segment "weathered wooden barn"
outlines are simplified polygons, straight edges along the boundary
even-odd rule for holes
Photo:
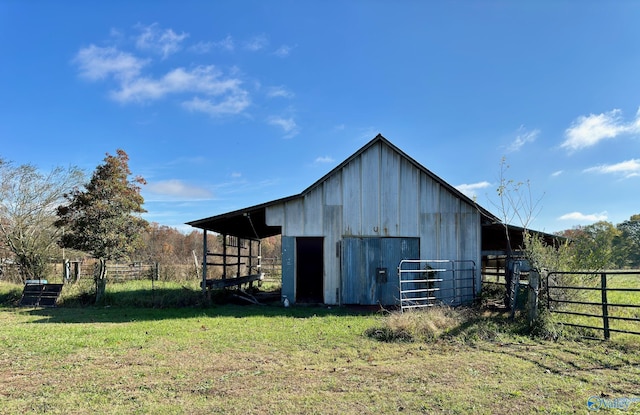
[[[401,287],[398,267],[402,260],[423,260],[419,263],[407,262],[408,273],[421,272],[429,289],[428,297],[443,296],[445,291],[455,292],[450,303],[458,303],[471,299],[479,292],[481,283],[480,267],[483,247],[494,240],[483,241],[483,229],[500,235],[501,225],[496,217],[403,152],[380,134],[300,194],[188,223],[206,231],[255,241],[266,237],[280,234],[282,238],[282,295],[292,303],[359,304],[398,304]]]

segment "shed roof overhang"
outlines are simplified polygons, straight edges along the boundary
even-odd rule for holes
[[[567,239],[556,235],[512,225],[506,225],[499,221],[484,221],[482,227],[482,252],[506,252],[507,248],[507,243],[510,242],[512,250],[521,250],[524,246],[524,232],[526,231],[542,238],[546,245],[556,247],[556,249],[559,245]],[[507,241],[507,230],[509,237]]]
[[[266,211],[267,207],[298,197],[292,196],[245,208],[210,217],[189,222],[187,224],[197,228],[222,234],[235,236],[246,239],[251,239],[255,240],[277,235],[281,233],[281,226],[269,226],[266,222]]]

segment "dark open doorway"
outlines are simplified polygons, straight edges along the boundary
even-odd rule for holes
[[[298,237],[296,240],[296,302],[301,303],[323,303],[323,237]]]

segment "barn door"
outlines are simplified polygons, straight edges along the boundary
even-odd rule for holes
[[[377,304],[388,305],[397,304],[399,293],[397,267],[402,259],[419,259],[419,238],[365,238],[351,237],[343,239],[342,248],[342,304],[373,305]]]
[[[323,237],[296,237],[296,302],[301,303],[323,303],[323,277],[324,273],[323,268]]]

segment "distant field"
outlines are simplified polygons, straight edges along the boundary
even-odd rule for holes
[[[640,292],[630,291],[615,291],[616,288],[624,288],[640,289],[640,273],[636,274],[618,275],[612,274],[607,277],[607,287],[612,290],[607,291],[608,313],[609,317],[616,317],[640,319]],[[599,305],[572,304],[564,305],[558,310],[598,315],[602,316],[602,294],[600,290],[582,290],[573,292],[576,300],[597,303]],[[554,320],[561,323],[563,322],[601,328],[603,327],[603,319],[599,317],[593,317],[558,314],[554,316]],[[635,321],[610,318],[609,323],[611,329],[630,331],[640,333],[640,321]],[[594,278],[581,278],[577,281],[570,284],[596,288],[600,287],[600,279],[598,275]],[[621,333],[611,332],[611,337],[615,339],[622,339],[626,338],[632,341],[640,342],[640,336]],[[595,337],[603,338],[603,330],[590,330],[591,334]],[[619,304],[626,304],[628,307],[615,306]]]
[[[37,413],[68,414],[148,414],[397,414],[443,413],[454,414],[586,413],[588,397],[604,395],[611,398],[640,396],[640,341],[621,342],[568,341],[552,342],[533,340],[506,324],[503,316],[496,314],[457,327],[451,337],[434,342],[384,343],[363,335],[366,330],[383,324],[384,315],[344,308],[223,305],[204,307],[166,308],[99,307],[44,309],[0,308],[0,414]],[[10,287],[0,284],[0,298],[7,300]],[[623,413],[640,413],[639,402]]]

